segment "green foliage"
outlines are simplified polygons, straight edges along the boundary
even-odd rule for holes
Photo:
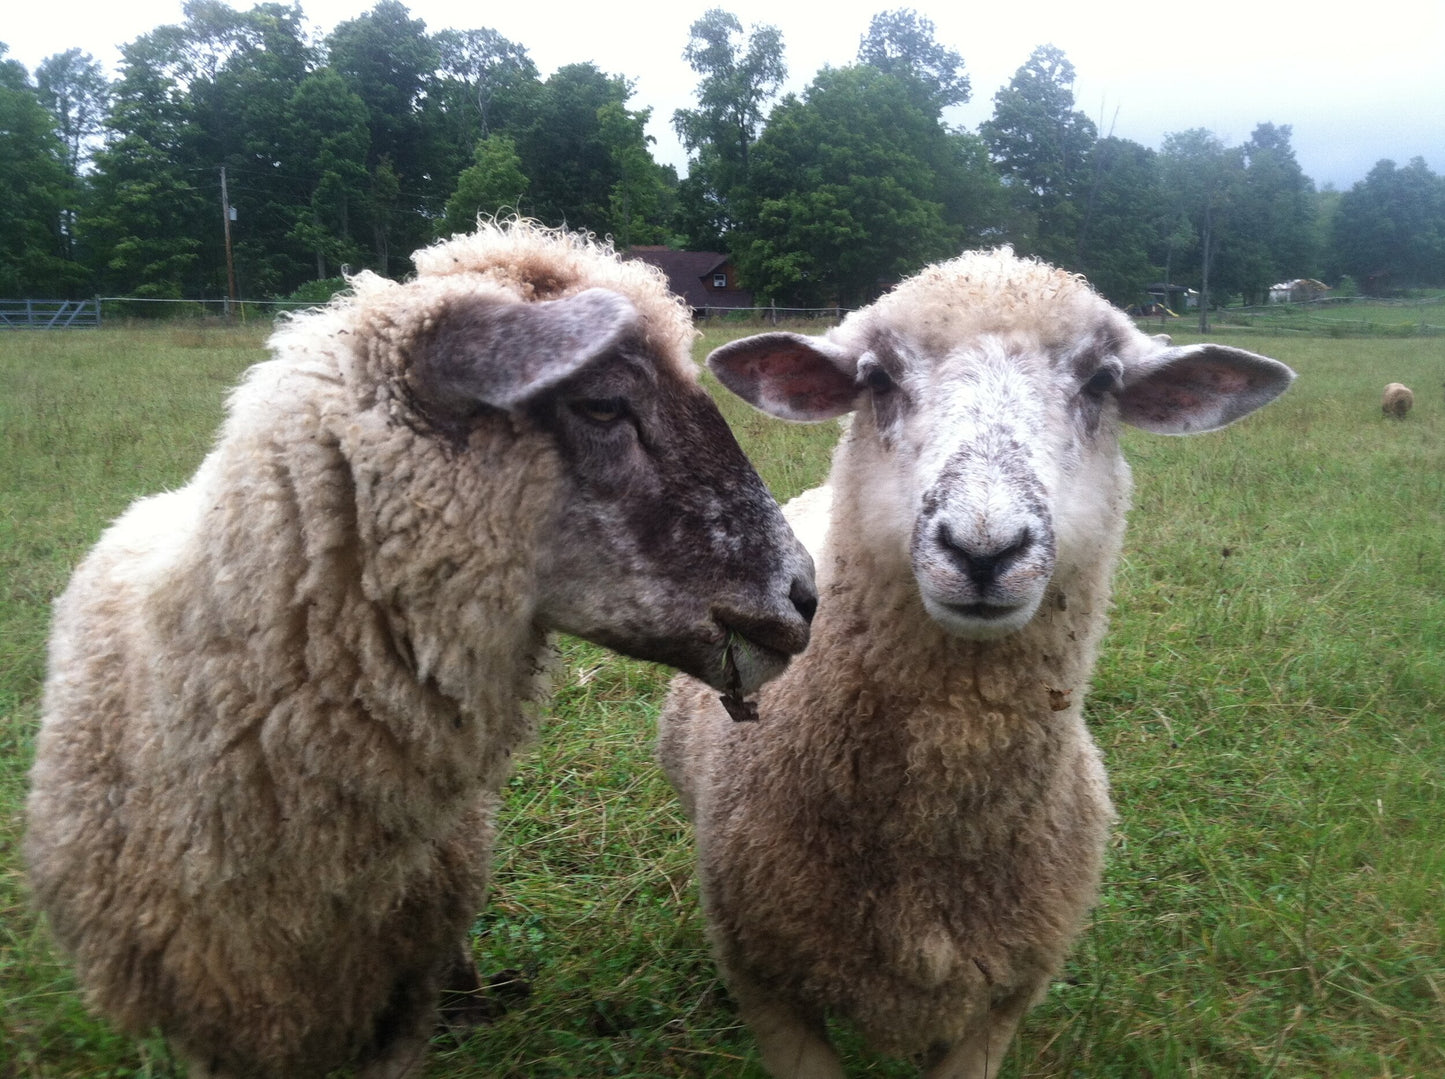
[[[404,274],[410,253],[432,237],[427,217],[417,211],[417,200],[435,199],[434,209],[438,209],[453,179],[433,177],[429,170],[427,133],[423,121],[423,100],[439,59],[435,43],[425,32],[425,22],[413,18],[401,0],[380,0],[370,11],[338,25],[327,38],[327,55],[330,64],[365,105],[370,136],[365,163],[371,175],[368,204],[373,268],[386,275]]]
[[[774,104],[787,72],[780,31],[711,7],[692,22],[681,53],[697,75],[696,104],[670,117],[690,156],[685,178],[658,164],[628,77],[584,63],[565,66],[543,81],[524,47],[487,28],[429,30],[401,0],[384,0],[316,40],[299,5],[264,1],[245,11],[221,0],[192,0],[178,19],[123,44],[120,77],[111,85],[94,59],[72,48],[44,60],[34,78],[0,53],[0,294],[217,299],[229,291],[218,172],[226,168],[232,220],[230,255],[243,296],[273,298],[348,265],[404,276],[414,249],[504,203],[545,222],[610,235],[620,246],[665,243],[732,254],[756,292],[791,303],[860,302],[924,260],[965,247],[1007,243],[1087,276],[1113,300],[1131,303],[1158,277],[1227,299],[1262,300],[1269,285],[1293,278],[1351,276],[1367,294],[1445,283],[1445,182],[1417,158],[1403,169],[1384,161],[1348,192],[1316,192],[1294,158],[1289,125],[1259,124],[1247,142],[1231,147],[1206,130],[1172,133],[1158,150],[1099,134],[1073,101],[1074,67],[1058,47],[1039,46],[993,98],[993,114],[972,133],[942,123],[942,112],[972,93],[962,54],[937,39],[933,22],[909,7],[879,11],[862,32],[856,59],[878,82],[821,70],[804,96]],[[493,160],[496,138],[510,139],[517,161]]]
[[[920,108],[936,116],[946,107],[967,102],[971,94],[971,84],[961,55],[936,41],[934,23],[911,9],[896,9],[875,14],[857,52],[857,61],[898,79],[909,87],[911,97]]]
[[[993,117],[981,124],[979,129],[1003,175],[1007,176],[1016,214],[1025,231],[1018,239],[1021,250],[1061,265],[1069,265],[1076,256],[1081,197],[1086,188],[1088,154],[1096,136],[1096,126],[1081,112],[1074,109],[1074,69],[1061,50],[1051,45],[1037,47],[1004,88],[995,93]]]
[[[339,293],[346,291],[350,286],[344,277],[333,277],[308,281],[292,292],[285,300],[296,303],[310,305],[321,305],[328,302]]]
[[[1366,178],[1341,195],[1334,223],[1334,244],[1341,269],[1355,278],[1366,291],[1377,293],[1430,284],[1445,284],[1445,177],[1436,176],[1418,156],[1402,169],[1389,160],[1379,161]]]
[[[42,61],[35,74],[36,89],[41,102],[55,118],[57,134],[65,145],[68,172],[73,179],[78,179],[82,161],[87,157],[88,141],[101,133],[103,117],[109,105],[110,86],[99,63],[88,53],[73,48]]]
[[[1162,221],[1166,220],[1164,197],[1159,178],[1157,154],[1136,143],[1111,137],[1097,140],[1090,149],[1086,165],[1088,184],[1079,224],[1076,258],[1067,264],[1086,275],[1094,287],[1112,301],[1124,307],[1134,302],[1159,274],[1149,255]]]
[[[1244,227],[1235,242],[1250,251],[1251,257],[1233,259],[1240,266],[1226,287],[1243,295],[1248,303],[1265,303],[1271,284],[1303,275],[1297,269],[1319,264],[1316,221],[1317,203],[1312,182],[1304,175],[1291,146],[1292,127],[1267,123],[1258,125],[1243,147],[1245,164]]]
[[[1445,400],[1438,389],[1445,337],[1360,342],[1239,332],[1231,342],[1288,361],[1302,376],[1280,403],[1224,432],[1177,440],[1127,432],[1136,502],[1087,715],[1107,759],[1119,812],[1101,902],[1060,980],[1029,1019],[1003,1067],[1003,1079],[1264,1079],[1282,1076],[1432,1076],[1445,1072],[1441,882],[1445,877],[1445,727],[1445,593]],[[667,672],[564,640],[552,713],[507,788],[491,900],[474,925],[474,948],[487,975],[504,974],[507,1015],[463,1038],[437,1037],[425,1073],[438,1079],[615,1075],[762,1079],[755,1048],[720,986],[698,912],[689,830],[651,758],[650,739]],[[25,775],[32,752],[49,603],[103,526],[137,496],[183,483],[211,443],[225,392],[260,351],[264,331],[197,328],[0,334],[0,863],[0,1057],[18,1076],[181,1075],[158,1038],[132,1044],[86,1012],[67,967],[27,903],[19,857]],[[775,494],[791,498],[823,477],[838,426],[778,423],[723,394],[718,403]],[[1380,417],[1378,390],[1393,379],[1416,387],[1417,407],[1403,424]],[[913,1077],[913,1064],[870,1057],[843,1030],[854,1075]],[[746,330],[708,329],[698,356]]]
[[[611,102],[598,109],[597,116],[602,140],[608,146],[613,171],[617,178],[610,189],[607,231],[624,251],[635,244],[656,244],[665,241],[676,179],[674,175],[659,168],[652,158],[648,147],[651,137],[646,135],[644,128],[652,110],[633,111],[626,109],[621,102]]]
[[[495,216],[509,207],[516,209],[530,182],[522,171],[514,140],[505,135],[492,135],[479,141],[476,147],[473,165],[460,174],[456,191],[448,201],[443,222],[443,234],[466,232],[475,228],[478,215]]]
[[[1198,287],[1208,305],[1220,296],[1240,296],[1248,303],[1264,303],[1272,283],[1307,275],[1303,268],[1318,264],[1316,204],[1312,186],[1299,167],[1290,144],[1291,127],[1261,123],[1243,146],[1228,147],[1208,130],[1198,129],[1168,135],[1160,159],[1160,173],[1170,216],[1185,224],[1182,248],[1191,256],[1175,261],[1173,278]]]
[[[749,180],[752,149],[763,123],[765,106],[777,93],[787,75],[781,35],[777,28],[766,24],[754,25],[745,35],[739,19],[720,8],[712,8],[691,25],[684,57],[699,76],[697,110],[675,110],[672,122],[685,148],[692,154],[688,182],[680,191],[683,230],[690,245],[700,249],[727,249],[729,234],[741,223],[740,203]]]
[[[478,140],[515,129],[522,120],[528,94],[539,78],[537,70],[524,48],[491,29],[458,30],[445,28],[434,36],[439,66],[428,92],[424,109],[433,168],[438,176],[453,176],[471,165]]]
[[[564,65],[536,90],[529,105],[527,125],[515,133],[522,171],[530,181],[524,212],[545,222],[605,233],[638,230],[633,242],[647,242],[648,229],[663,224],[647,215],[657,213],[663,204],[658,193],[666,178],[647,151],[643,127],[649,114],[626,109],[633,88],[624,77],[604,73],[592,63]]]
[[[66,210],[73,207],[64,146],[54,132],[52,116],[44,107],[22,64],[4,58],[5,47],[0,44],[0,296],[27,296],[34,287],[69,297],[84,278],[84,271],[69,261],[61,222]]]
[[[777,108],[756,147],[747,191],[749,226],[739,231],[738,261],[746,282],[766,297],[799,306],[861,305],[928,261],[956,253],[967,241],[979,207],[959,204],[959,192],[988,186],[992,176],[986,163],[968,152],[966,137],[951,133],[917,103],[907,84],[868,65],[823,69],[801,99],[789,95]]]

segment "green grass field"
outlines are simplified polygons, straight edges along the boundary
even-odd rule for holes
[[[1006,1064],[1006,1077],[1349,1077],[1401,1079],[1445,1076],[1445,451],[1445,336],[1353,338],[1224,326],[1211,336],[1284,359],[1302,375],[1285,399],[1229,431],[1182,440],[1128,433],[1137,491],[1113,618],[1087,711],[1110,767],[1119,814],[1101,902],[1062,979],[1028,1021]],[[551,718],[511,782],[490,904],[476,919],[476,950],[484,972],[501,975],[507,1014],[461,1043],[438,1038],[426,1074],[437,1077],[762,1076],[750,1037],[739,1026],[709,959],[692,878],[690,833],[650,756],[653,721],[667,672],[567,640]],[[137,496],[183,482],[212,441],[226,390],[262,351],[262,331],[162,327],[0,336],[0,1078],[179,1075],[161,1040],[132,1043],[87,1014],[66,967],[27,905],[19,854],[25,781],[38,711],[48,604],[103,526]],[[835,428],[782,426],[729,399],[720,402],[775,494],[787,498],[822,478]],[[1417,406],[1404,423],[1382,419],[1377,399],[1388,380],[1414,386]],[[867,1057],[844,1036],[856,1075],[908,1076],[911,1066]],[[710,330],[697,354],[741,331]]]

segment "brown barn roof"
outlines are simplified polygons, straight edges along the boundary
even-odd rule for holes
[[[729,257],[722,253],[682,251],[660,246],[634,246],[623,256],[644,261],[662,270],[667,277],[671,288],[695,310],[706,308],[744,308],[754,306],[751,291],[737,288],[715,288],[711,281],[716,273],[726,273],[730,282],[734,279]]]

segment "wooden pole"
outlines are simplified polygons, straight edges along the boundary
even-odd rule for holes
[[[228,279],[228,300],[226,311],[228,321],[232,316],[232,309],[237,301],[236,282],[232,250],[231,229],[231,208],[228,197],[225,165],[220,167],[221,196],[225,245],[225,250]]]

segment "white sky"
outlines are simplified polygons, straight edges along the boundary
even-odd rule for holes
[[[685,172],[685,156],[670,127],[673,110],[693,106],[696,77],[682,58],[691,22],[714,5],[733,12],[746,27],[761,22],[780,27],[790,74],[787,90],[802,91],[821,66],[851,64],[873,13],[908,6],[934,21],[938,40],[962,54],[974,99],[946,117],[972,130],[992,113],[992,97],[1040,43],[1059,46],[1076,68],[1075,102],[1101,129],[1157,150],[1168,133],[1204,126],[1231,145],[1247,140],[1258,123],[1290,124],[1298,162],[1317,185],[1347,189],[1383,157],[1402,165],[1420,155],[1436,173],[1445,172],[1445,1],[1389,0],[1350,6],[1282,0],[1209,0],[1205,4],[1064,0],[971,3],[939,0],[709,0],[690,4],[652,0],[548,0],[492,5],[456,0],[402,0],[429,29],[490,27],[526,48],[544,78],[564,64],[587,61],[635,81],[632,109],[651,107],[655,157]],[[78,46],[109,67],[118,60],[117,47],[160,25],[183,22],[182,0],[64,1],[59,9],[25,0],[10,0],[0,21],[0,40],[31,73],[44,57]],[[374,7],[374,0],[300,0],[311,26],[323,32]],[[251,0],[227,0],[234,8],[249,9]]]

